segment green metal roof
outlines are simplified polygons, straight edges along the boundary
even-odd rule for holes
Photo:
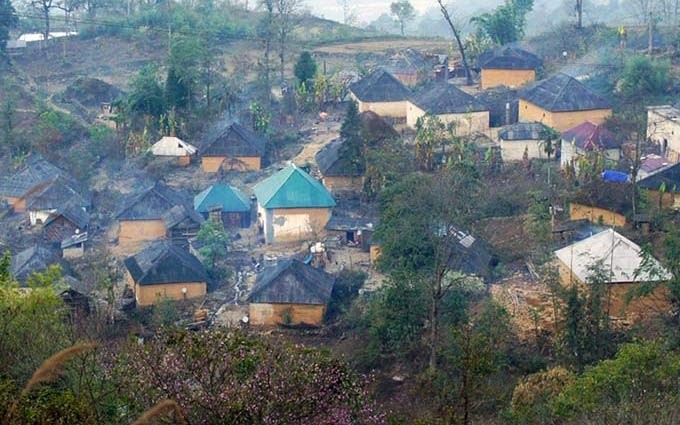
[[[194,209],[202,214],[218,208],[225,212],[246,212],[250,210],[250,201],[243,193],[234,187],[221,184],[217,184],[209,187],[194,197]]]
[[[267,209],[278,208],[323,208],[335,206],[335,202],[326,188],[319,182],[304,171],[292,164],[254,186],[254,191],[259,203],[262,207]]]

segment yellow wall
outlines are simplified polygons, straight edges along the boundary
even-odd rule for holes
[[[374,244],[370,246],[370,252],[369,250],[370,260],[373,265],[379,258],[381,254],[381,249],[380,245]]]
[[[455,123],[455,136],[464,136],[475,133],[486,132],[489,128],[489,111],[483,111],[481,112],[473,112],[461,114],[442,114],[437,116],[444,124]],[[427,113],[412,102],[407,102],[407,125],[415,129],[417,120]]]
[[[520,98],[519,103],[519,120],[523,122],[540,122],[561,132],[568,130],[587,121],[597,124],[602,124],[607,117],[611,116],[611,109],[605,109],[578,111],[559,112],[553,113],[545,110]]]
[[[318,325],[322,324],[325,307],[324,305],[279,304],[273,304],[251,303],[249,306],[249,322],[253,325],[271,325],[284,324],[284,317],[289,316],[291,320],[289,324],[301,324]]]
[[[163,298],[168,298],[177,300],[181,300],[185,298],[182,292],[182,287],[187,289],[186,299],[202,297],[206,295],[206,282],[195,282],[191,283],[179,283],[156,285],[134,285],[136,301],[138,306],[144,306],[153,304]]]
[[[221,167],[228,170],[248,171],[253,170],[259,170],[261,166],[261,157],[238,157],[234,158],[222,157],[210,157],[202,156],[201,161],[202,171],[213,173],[219,171]]]
[[[639,287],[640,283],[634,282],[625,282],[623,283],[616,283],[607,285],[607,292],[605,296],[605,311],[609,311],[610,317],[624,321],[634,321],[650,317],[658,314],[667,312],[671,308],[668,299],[668,292],[666,287],[659,287],[652,293],[644,297],[632,299],[627,304],[626,300],[629,293]],[[559,266],[560,279],[563,286],[568,287],[573,284],[576,284],[580,290],[587,290],[588,285],[581,281],[570,273],[569,267],[563,262],[558,260]]]
[[[675,194],[670,192],[663,193],[662,204],[662,208],[669,208],[680,209],[680,197]],[[649,198],[649,204],[655,207],[659,205],[659,197],[661,196],[661,192],[652,190],[646,190]]]
[[[139,245],[140,242],[146,241],[163,239],[166,235],[166,229],[163,220],[124,220],[120,221],[119,238],[119,246],[123,248],[131,248]]]
[[[293,208],[291,209],[273,209],[273,224],[274,238],[275,242],[290,242],[303,240],[315,236],[321,235],[325,233],[325,226],[331,218],[331,208]]]
[[[529,82],[535,81],[536,75],[536,70],[514,70],[492,69],[482,69],[481,74],[481,89],[486,89],[499,86],[504,86],[514,88],[522,86]]]
[[[2,200],[7,201],[9,205],[13,207],[14,211],[19,212],[23,212],[25,209],[25,202],[24,200],[23,206],[23,210],[21,211],[17,210],[17,206],[16,205],[19,200],[19,198],[4,196],[0,196],[0,200]]]
[[[331,191],[336,190],[361,190],[363,183],[363,177],[323,177],[322,182],[325,187]]]
[[[191,157],[187,155],[188,156],[182,156],[178,158],[178,165],[181,166],[187,166],[189,165],[191,161]]]
[[[608,210],[596,207],[578,204],[572,202],[569,207],[570,209],[570,220],[574,220],[585,219],[597,224],[601,223],[607,226],[612,226],[621,227],[626,225],[626,218],[622,215]]]
[[[407,114],[407,101],[385,102],[374,102],[372,103],[360,101],[353,93],[350,97],[358,103],[359,112],[371,111],[383,117],[400,118],[406,118]]]

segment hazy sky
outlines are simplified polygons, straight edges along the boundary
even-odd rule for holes
[[[352,0],[352,6],[358,18],[359,22],[369,22],[375,19],[383,13],[389,13],[390,5],[394,0]],[[336,0],[306,0],[307,5],[315,15],[338,21],[342,21],[343,16],[342,11]],[[411,3],[418,12],[421,13],[428,9],[437,6],[436,0],[410,0]]]

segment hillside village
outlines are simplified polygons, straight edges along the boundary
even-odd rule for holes
[[[0,252],[0,360],[0,423],[165,423],[492,424],[677,423],[680,300],[680,118],[677,28],[663,20],[647,26],[567,23],[536,36],[523,36],[533,2],[508,1],[470,21],[479,27],[462,42],[448,13],[456,8],[436,1],[455,35],[450,39],[403,36],[404,10],[392,9],[403,34],[395,37],[303,14],[298,1],[238,5],[231,2],[128,2],[127,10],[92,2],[65,12],[80,21],[77,32],[53,16],[54,32],[26,12],[36,5],[0,0]],[[514,38],[485,25],[512,9]]]

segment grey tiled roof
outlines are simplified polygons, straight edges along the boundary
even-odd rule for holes
[[[266,140],[237,123],[234,123],[225,129],[214,135],[208,136],[200,151],[200,156],[225,156],[248,157],[260,157],[264,155],[266,147]]]
[[[157,241],[152,244],[142,251],[124,260],[125,266],[136,284],[143,285],[198,282],[206,282],[207,276],[204,266],[197,258],[188,252],[174,245],[169,241]]]
[[[448,114],[458,114],[472,112],[488,111],[489,109],[486,105],[474,97],[451,84],[445,83],[438,83],[423,89],[423,90],[412,96],[411,101],[424,111],[435,115]]]
[[[367,76],[350,86],[351,91],[361,102],[393,102],[404,101],[408,99],[411,93],[400,81],[384,69],[377,69]]]
[[[326,304],[330,297],[335,280],[333,276],[321,270],[294,259],[287,259],[279,262],[276,266],[267,269],[257,278],[254,288],[248,298],[250,302],[274,304],[280,303],[289,304],[300,304],[319,305]]]
[[[585,110],[606,109],[612,108],[610,102],[587,87],[583,83],[565,74],[559,73],[549,78],[536,82],[520,92],[520,98],[544,109],[553,112],[581,111]]]
[[[139,193],[130,195],[124,200],[123,205],[118,211],[115,217],[119,220],[158,220],[174,206],[179,205],[191,205],[191,199],[188,194],[171,188],[160,182],[156,182],[154,185]]]

